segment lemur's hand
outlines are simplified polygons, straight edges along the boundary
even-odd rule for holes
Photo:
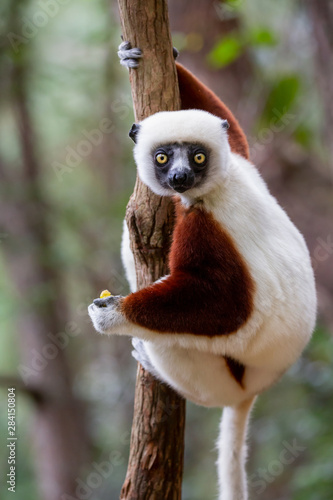
[[[120,64],[128,68],[132,68],[136,69],[139,65],[139,61],[142,57],[142,53],[141,49],[137,48],[132,48],[131,43],[127,41],[123,41],[118,48],[118,56],[120,60]],[[177,49],[173,47],[173,55],[175,59],[178,57],[179,53]]]
[[[120,304],[121,306],[122,296],[107,296],[109,297],[95,299],[92,304],[89,305],[88,310],[89,315],[91,319],[96,330],[100,333],[104,334],[108,334],[117,333],[117,328],[124,324],[126,322],[125,318],[121,312]]]
[[[142,58],[142,53],[141,49],[137,48],[132,48],[130,42],[124,41],[118,46],[118,56],[120,60],[120,64],[128,68],[137,68],[139,64],[139,59]]]

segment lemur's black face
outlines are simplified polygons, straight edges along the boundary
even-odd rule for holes
[[[198,185],[204,180],[207,170],[209,159],[209,152],[207,148],[197,143],[175,143],[171,144],[165,144],[158,147],[152,152],[154,163],[156,177],[162,187],[173,190],[179,193],[183,193],[188,190]]]

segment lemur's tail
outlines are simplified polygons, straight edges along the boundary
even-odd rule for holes
[[[248,500],[245,464],[247,456],[246,437],[249,417],[255,398],[255,397],[242,403],[236,407],[224,407],[220,425],[220,434],[217,442],[218,452],[218,458],[217,463],[218,469],[219,491],[219,500]]]

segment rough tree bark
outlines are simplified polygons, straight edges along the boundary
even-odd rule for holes
[[[120,496],[122,500],[138,499],[142,500],[149,499],[179,500],[181,496],[181,487],[183,463],[185,409],[185,401],[172,390],[155,379],[139,365],[138,369],[129,462],[127,474]],[[141,120],[158,111],[180,109],[180,102],[177,78],[172,52],[172,46],[169,28],[167,1],[148,0],[144,2],[133,0],[118,0],[124,39],[130,41],[133,47],[140,47],[144,53],[138,70],[130,70],[130,79],[136,120]],[[147,286],[168,272],[167,263],[174,218],[174,208],[171,199],[162,198],[154,194],[137,178],[135,189],[128,205],[126,219],[131,233],[131,246],[135,256],[138,289]]]

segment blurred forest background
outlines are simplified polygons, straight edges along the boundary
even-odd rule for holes
[[[117,499],[125,476],[131,425],[136,364],[131,357],[130,339],[96,336],[87,316],[86,306],[106,287],[116,294],[128,293],[119,253],[123,216],[136,176],[128,131],[133,121],[128,73],[119,64],[116,53],[120,38],[116,0],[2,0],[0,7],[0,319],[0,360],[1,402],[0,437],[1,499],[12,498],[4,478],[7,471],[7,387],[15,384],[18,398],[17,498],[29,500]],[[318,327],[303,357],[274,388],[259,398],[253,416],[250,437],[249,475],[251,500],[331,500],[333,493],[333,366],[333,278],[333,199],[332,194],[333,172],[333,1],[325,0],[288,1],[238,0],[220,2],[209,0],[169,0],[173,44],[181,51],[179,60],[223,98],[237,116],[249,138],[252,158],[283,207],[306,237],[316,272],[319,298]],[[206,500],[216,498],[215,443],[221,410],[208,410],[188,403],[183,500]]]

